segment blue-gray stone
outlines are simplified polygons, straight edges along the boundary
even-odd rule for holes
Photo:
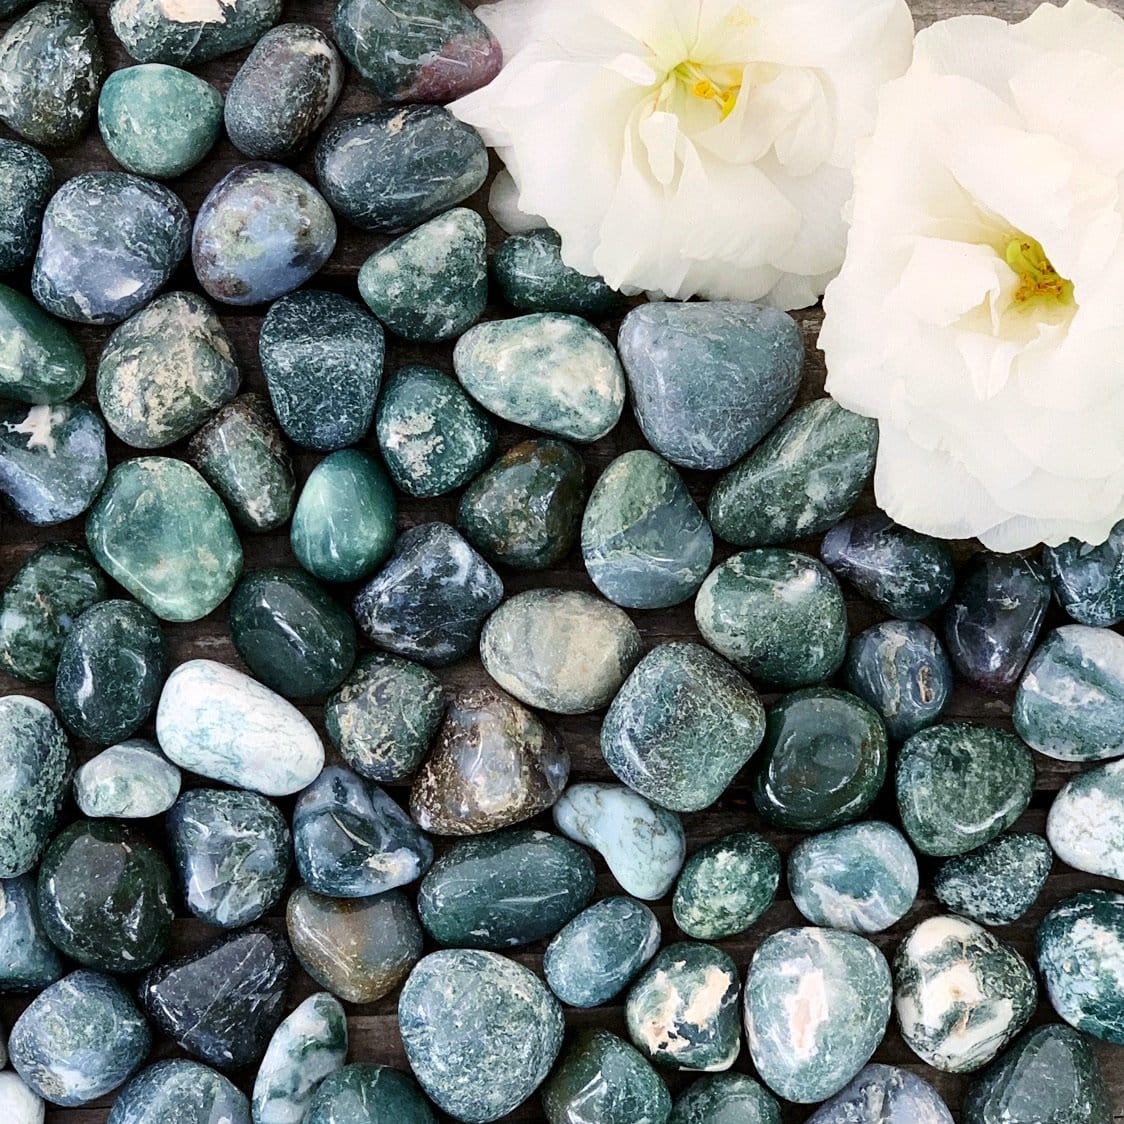
[[[191,0],[186,8],[168,7],[159,0],[114,0],[109,9],[109,17],[114,31],[128,53],[140,62],[163,62],[182,66],[195,65],[251,45],[279,18],[284,0],[233,0],[216,6]]]
[[[397,1124],[438,1124],[423,1093],[411,1076],[386,1066],[367,1063],[353,1063],[330,1075],[317,1087],[302,1124],[375,1124],[383,1119]]]
[[[251,1124],[250,1104],[245,1094],[224,1076],[201,1063],[182,1059],[159,1061],[143,1069],[122,1089],[110,1110],[106,1124],[236,1124]]]
[[[693,1082],[675,1103],[667,1124],[781,1124],[780,1105],[773,1096],[758,1083],[744,1074],[725,1073],[704,1076]]]
[[[846,1088],[819,1109],[809,1119],[808,1124],[953,1124],[953,1117],[938,1093],[928,1082],[907,1070],[892,1065],[872,1064],[865,1067]]]
[[[554,312],[576,314],[595,320],[609,314],[620,306],[622,297],[599,276],[588,276],[566,265],[561,256],[562,239],[557,232],[547,227],[508,236],[496,250],[492,262],[492,272],[504,300],[521,313]]]
[[[1110,627],[1124,620],[1124,520],[1116,525],[1104,543],[1093,545],[1072,539],[1056,547],[1046,548],[1043,558],[1044,567],[1052,583],[1055,596],[1071,618],[1081,624],[1097,627]]]
[[[1041,836],[1024,833],[1007,833],[974,851],[947,859],[935,871],[932,885],[935,896],[951,910],[986,925],[1010,924],[1022,917],[1033,904],[1044,886],[1052,865],[1053,857],[1050,846]]]
[[[64,971],[61,958],[49,939],[40,919],[34,876],[26,874],[19,877],[0,879],[0,993],[9,992],[38,991],[60,978]]]
[[[1082,772],[1072,777],[1055,797],[1047,821],[1047,836],[1058,857],[1077,870],[1124,880],[1124,761],[1116,761]]]
[[[0,142],[0,273],[22,268],[32,260],[38,240],[42,216],[55,183],[53,170],[47,158],[31,145],[3,138]]]
[[[165,758],[153,743],[137,737],[109,747],[90,759],[77,770],[74,777],[75,800],[84,815],[95,818],[142,819],[159,815],[171,808],[180,792],[181,772]]]

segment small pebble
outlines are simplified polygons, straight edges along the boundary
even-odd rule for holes
[[[694,1081],[675,1102],[668,1124],[781,1124],[780,1105],[759,1083],[742,1074],[724,1073],[703,1076]]]
[[[518,311],[528,313],[566,313],[596,319],[609,315],[621,305],[621,296],[600,277],[584,275],[562,261],[560,235],[547,227],[508,236],[496,250],[492,260],[492,271],[503,299]]]
[[[60,404],[80,389],[86,377],[86,360],[80,345],[68,329],[20,292],[0,284],[0,329],[5,345],[0,355],[0,397],[14,401],[35,404]],[[3,151],[0,147],[0,176],[3,175]],[[35,221],[36,238],[40,223]]]
[[[427,1100],[412,1077],[388,1067],[366,1063],[353,1063],[326,1077],[313,1094],[302,1124],[372,1124],[380,1119],[391,1120],[398,1124],[437,1124]]]
[[[1029,910],[1043,888],[1051,869],[1053,858],[1050,846],[1040,836],[1026,833],[1006,833],[978,849],[946,860],[939,865],[933,877],[933,890],[936,897],[951,910],[985,925],[1002,925],[1014,923]]]
[[[109,1112],[106,1124],[151,1124],[155,1121],[174,1121],[178,1124],[214,1124],[225,1121],[229,1124],[251,1124],[250,1104],[245,1095],[225,1077],[201,1063],[182,1059],[160,1061],[142,1070],[122,1089]]]
[[[280,17],[283,0],[232,0],[217,6],[205,0],[183,0],[182,6],[169,7],[161,0],[113,0],[109,10],[109,17],[114,31],[129,55],[141,62],[160,62],[183,66],[199,64],[254,44]]]
[[[1124,761],[1117,761],[1095,768],[1089,769],[1070,778],[1054,799],[1047,820],[1047,836],[1051,846],[1061,860],[1076,869],[1117,879],[1124,879]]]
[[[180,770],[166,760],[153,743],[137,738],[111,746],[89,760],[76,771],[73,782],[76,803],[84,815],[94,818],[145,819],[160,815],[172,807],[180,793],[181,777]]]
[[[872,1064],[865,1067],[850,1084],[809,1118],[808,1124],[927,1124],[953,1124],[953,1118],[937,1091],[926,1081],[907,1070],[892,1065]]]
[[[22,268],[32,261],[38,241],[42,216],[56,182],[50,161],[33,146],[3,138],[0,142],[0,273]],[[3,298],[8,291],[0,288],[0,308],[6,303]],[[8,364],[0,360],[0,372]]]
[[[1115,526],[1103,544],[1092,545],[1073,539],[1056,547],[1046,547],[1043,558],[1044,568],[1052,583],[1054,594],[1069,616],[1080,624],[1096,627],[1110,627],[1124,620],[1124,521]]]
[[[0,1072],[0,1112],[7,1124],[43,1124],[45,1117],[45,1104],[21,1079],[15,1072]]]
[[[0,992],[38,992],[63,976],[64,968],[58,952],[50,941],[39,917],[35,879],[32,874],[0,879]]]

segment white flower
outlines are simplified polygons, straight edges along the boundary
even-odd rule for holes
[[[874,489],[879,503],[893,518],[916,529],[946,538],[978,537],[991,549],[1010,551],[1074,537],[1099,544],[1124,514],[1124,19],[1081,0],[1060,8],[1044,5],[1019,26],[984,17],[957,17],[920,33],[910,73],[881,91],[877,125],[856,166],[852,226],[844,269],[827,291],[820,344],[827,355],[828,390],[845,407],[880,420],[880,444]]]
[[[493,194],[493,210],[509,230],[530,215],[560,232],[566,264],[631,291],[647,290],[671,297],[758,300],[786,309],[813,304],[842,262],[846,231],[842,210],[849,196],[856,143],[872,129],[878,86],[905,71],[911,53],[912,21],[905,0],[505,0],[476,10],[500,41],[507,63],[494,82],[449,107],[497,148],[510,173]]]

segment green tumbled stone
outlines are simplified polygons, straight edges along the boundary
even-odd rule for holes
[[[760,813],[776,825],[808,831],[822,830],[858,818],[872,805],[886,778],[889,752],[884,727],[876,712],[852,694],[828,688],[791,692],[769,710],[763,744],[757,757],[752,800]]]
[[[38,239],[41,220],[55,181],[53,170],[47,158],[31,145],[3,138],[0,142],[0,273],[25,267],[33,258]],[[3,296],[10,291],[0,287],[0,310],[4,304]]]
[[[897,1066],[873,1063],[868,1065],[838,1094],[825,1104],[808,1119],[807,1124],[854,1124],[858,1121],[873,1124],[870,1114],[877,1113],[877,1124],[953,1124],[953,1118],[937,1090],[925,1080],[908,1070]]]
[[[1044,553],[1044,565],[1053,585],[1055,595],[1070,617],[1081,624],[1097,627],[1113,626],[1124,619],[1124,520],[1116,525],[1104,543],[1093,545],[1072,539],[1056,547],[1048,547]]]
[[[314,1091],[302,1124],[376,1124],[384,1120],[400,1124],[438,1124],[423,1093],[411,1076],[388,1067],[366,1063],[353,1063],[328,1076]]]
[[[556,436],[590,443],[606,435],[619,421],[625,398],[624,375],[615,351],[606,338],[586,321],[569,315],[546,313],[484,323],[469,330],[458,340],[454,353],[455,372],[466,390],[486,409],[509,421]]]
[[[26,873],[21,877],[0,879],[0,993],[38,991],[60,978],[64,973],[62,959],[48,937],[39,917],[35,877]]]
[[[74,778],[75,800],[83,814],[92,818],[139,819],[154,817],[167,811],[175,802],[180,790],[181,776],[180,770],[166,760],[155,745],[142,739],[132,739],[108,748],[89,760],[76,771]]]
[[[1035,771],[1031,753],[1017,737],[995,728],[953,723],[931,727],[912,736],[902,747],[897,758],[895,779],[898,807],[904,828],[915,846],[925,854],[937,856],[958,855],[984,845],[1012,825],[1027,808],[1034,787]]]
[[[717,1074],[698,1078],[676,1101],[667,1124],[781,1124],[780,1105],[758,1082],[742,1074]]]
[[[762,836],[748,831],[728,835],[706,844],[689,857],[679,877],[672,903],[675,922],[684,933],[699,940],[721,940],[744,932],[759,919],[772,904],[780,881],[781,861],[777,848]]]
[[[217,6],[205,0],[186,0],[181,7],[169,7],[160,0],[113,0],[109,10],[109,18],[115,33],[130,56],[142,62],[160,62],[183,66],[195,65],[248,46],[256,41],[280,17],[283,0],[234,0]]]
[[[458,207],[431,220],[371,255],[359,270],[358,285],[362,299],[388,329],[404,339],[415,342],[436,343],[459,336],[480,318],[487,302],[486,233],[483,220],[476,212]]]
[[[763,549],[737,554],[718,566],[703,583],[695,602],[695,616],[699,630],[710,645],[751,676],[780,687],[791,688],[824,681],[838,670],[846,655],[848,629],[845,602],[837,581],[827,568],[809,556],[781,549]]]
[[[0,285],[0,339],[4,340],[0,353],[0,398],[32,404],[60,403],[77,392],[86,377],[86,362],[81,347],[67,328],[22,294],[4,285]]]
[[[547,227],[511,235],[497,249],[492,261],[492,271],[504,300],[518,311],[529,313],[557,312],[596,318],[608,315],[622,304],[621,295],[607,285],[602,277],[585,275],[566,265],[562,259],[560,235]]]
[[[159,63],[150,63],[114,71],[103,85],[98,104],[98,126],[107,148],[119,164],[130,172],[159,179],[179,177],[200,162],[218,140],[223,118],[223,97],[211,84],[181,69]]]
[[[779,545],[829,529],[850,510],[869,481],[873,470],[878,441],[877,423],[839,407],[832,399],[824,398],[798,408],[744,459],[720,479],[709,497],[708,517],[716,535],[740,547]]]
[[[148,457],[123,462],[114,469],[86,521],[86,533],[91,552],[105,571],[164,621],[195,621],[211,612],[231,591],[242,569],[242,548],[222,502],[196,471],[184,462],[164,457]]]
[[[330,453],[310,473],[297,502],[290,535],[293,552],[302,566],[321,580],[336,582],[356,581],[366,577],[385,560],[393,546],[397,505],[393,489],[383,469],[373,457],[353,448]]]
[[[1124,880],[1124,761],[1116,761],[1073,776],[1055,797],[1047,821],[1047,836],[1058,857],[1075,869]]]
[[[229,1080],[214,1070],[197,1062],[181,1059],[160,1061],[144,1069],[125,1086],[110,1109],[106,1124],[221,1124],[252,1124],[248,1098]]]
[[[933,878],[933,890],[937,898],[950,909],[986,925],[1008,925],[1024,915],[1038,897],[1050,872],[1053,856],[1049,845],[1038,834],[1010,833],[1001,836],[977,850],[948,859],[938,867]]]
[[[585,497],[585,471],[581,457],[565,443],[547,439],[531,439],[514,446],[472,482],[462,495],[457,514],[457,526],[485,557],[516,569],[537,570],[554,566],[569,554],[577,538]]]

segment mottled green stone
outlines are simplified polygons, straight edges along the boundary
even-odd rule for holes
[[[4,340],[0,353],[0,397],[14,401],[35,404],[59,403],[76,393],[86,378],[86,361],[79,343],[65,326],[42,311],[38,305],[14,289],[0,284],[0,339]]]
[[[780,881],[781,859],[777,849],[763,836],[748,831],[724,836],[701,847],[688,858],[678,879],[672,903],[675,922],[686,935],[701,940],[721,940],[744,932],[759,919],[772,904]]]
[[[932,1085],[907,1069],[896,1066],[873,1063],[863,1068],[850,1084],[813,1114],[806,1124],[855,1124],[859,1122],[883,1124],[953,1124],[953,1118],[946,1105]]]
[[[161,0],[113,0],[109,10],[109,18],[115,33],[130,56],[142,62],[160,62],[183,66],[195,65],[248,46],[256,41],[280,16],[284,0],[235,0],[217,5],[201,0],[185,0],[181,6],[169,6]]]
[[[1097,627],[1109,627],[1124,620],[1124,520],[1116,525],[1104,543],[1093,545],[1072,539],[1058,546],[1046,548],[1043,558],[1044,566],[1053,586],[1055,596],[1071,618],[1081,624]]]
[[[1029,910],[1044,886],[1052,865],[1053,857],[1050,847],[1039,835],[1009,832],[978,849],[943,861],[933,876],[933,890],[937,898],[950,909],[985,925],[1005,925],[1016,921]]]
[[[1035,783],[1035,769],[1029,749],[1016,737],[999,729],[951,722],[931,727],[912,736],[898,753],[895,781],[898,807],[904,827],[915,847],[925,854],[939,856],[959,855],[987,843],[1013,824],[1027,808]]]
[[[38,991],[60,978],[65,971],[58,952],[50,941],[39,917],[37,895],[34,875],[26,874],[19,877],[0,879],[0,993]]]
[[[602,277],[585,275],[566,265],[562,259],[560,235],[547,227],[511,235],[498,247],[492,261],[492,270],[503,299],[520,312],[533,313],[553,312],[579,315],[594,319],[609,315],[622,304],[621,295],[609,287]]]
[[[1113,878],[1124,879],[1124,761],[1116,761],[1096,768],[1089,769],[1070,778],[1054,799],[1047,822],[1047,836],[1058,857],[1076,869]]]
[[[290,535],[293,552],[302,566],[321,580],[336,582],[354,581],[367,577],[389,555],[394,540],[397,505],[394,492],[385,472],[374,458],[358,450],[344,449],[329,454],[310,473],[297,502]]]
[[[848,637],[846,606],[837,581],[828,569],[810,556],[787,550],[761,549],[735,555],[713,570],[701,586],[695,604],[696,625],[706,641],[746,673],[772,685],[789,688],[822,682],[838,671],[845,657]]]
[[[667,1124],[781,1124],[780,1107],[777,1101],[757,1082],[742,1074],[715,1074],[699,1078],[676,1100]]]
[[[159,63],[150,63],[114,71],[103,85],[98,104],[98,126],[106,146],[118,163],[128,171],[158,179],[178,177],[197,165],[213,147],[220,133],[223,115],[223,97],[211,84],[181,69]]]
[[[166,760],[153,743],[140,739],[132,739],[110,747],[90,759],[77,770],[74,777],[75,800],[84,815],[94,818],[137,819],[151,818],[167,811],[175,802],[180,790],[181,776],[179,769]]]
[[[107,1124],[219,1124],[252,1124],[248,1098],[229,1080],[214,1070],[197,1062],[181,1059],[160,1061],[144,1069],[123,1088],[109,1112]]]
[[[385,1066],[366,1063],[353,1063],[328,1076],[315,1090],[302,1124],[375,1124],[382,1119],[398,1124],[436,1124],[436,1120],[423,1093],[411,1076]]]
[[[54,174],[49,160],[31,145],[8,139],[0,139],[0,273],[22,268],[32,260],[39,237],[39,229],[43,213],[55,183]],[[0,287],[0,310],[4,310],[6,288]],[[6,382],[6,360],[0,368],[0,378]],[[5,337],[9,327],[4,325]],[[5,388],[5,396],[12,397]]]

